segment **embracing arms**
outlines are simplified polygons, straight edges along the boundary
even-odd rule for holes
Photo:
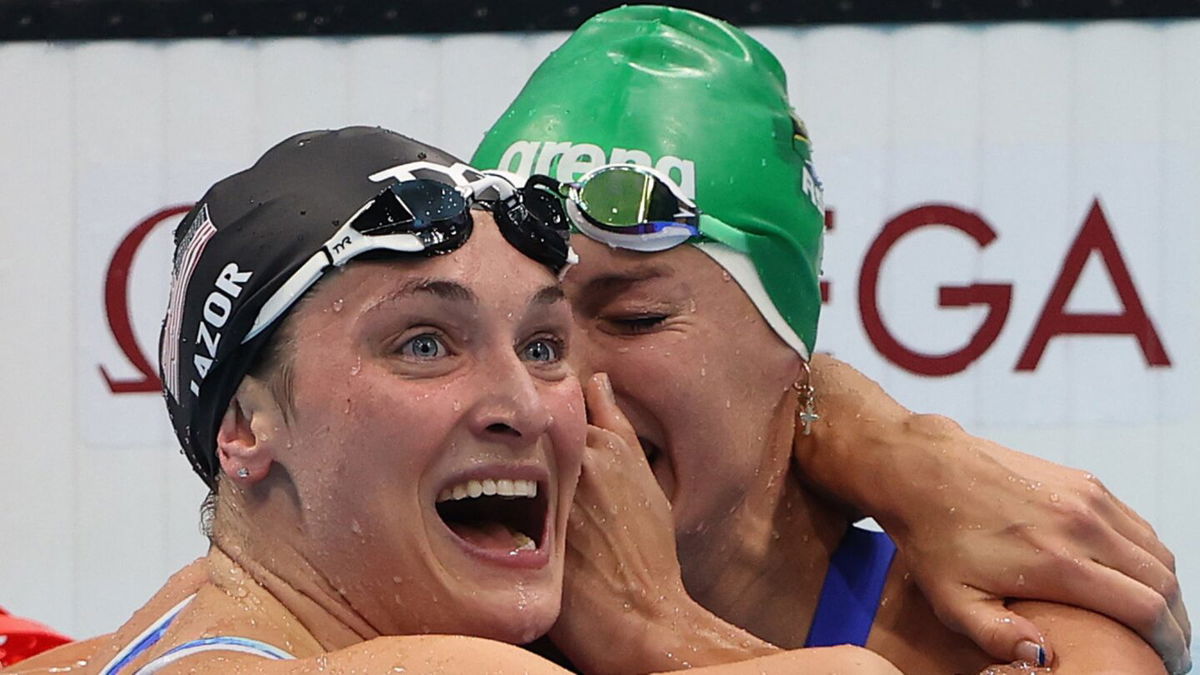
[[[821,420],[813,428],[816,443],[796,445],[795,458],[815,487],[862,512],[874,516],[897,542],[917,582],[945,624],[965,634],[996,659],[1018,658],[1023,641],[1037,642],[1040,633],[1030,621],[1004,607],[1004,598],[1030,598],[1074,605],[1102,613],[1130,627],[1157,650],[1172,673],[1187,669],[1190,628],[1174,571],[1174,557],[1158,539],[1150,525],[1109,492],[1094,476],[1020,453],[969,434],[947,417],[913,414],[893,400],[878,385],[848,365],[818,354],[812,364]],[[974,528],[959,528],[968,521]]]

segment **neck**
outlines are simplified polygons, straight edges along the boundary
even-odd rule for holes
[[[285,528],[263,528],[260,522],[289,522],[269,517],[248,518],[247,507],[241,494],[223,494],[218,500],[210,553],[212,582],[222,591],[239,600],[254,595],[266,606],[273,604],[295,619],[295,623],[326,651],[344,648],[377,636],[379,632],[351,607],[333,585],[307,559],[302,552],[281,539],[279,532]]]
[[[760,473],[763,482],[748,491],[746,499],[729,515],[703,532],[680,538],[680,553],[685,585],[694,599],[722,618],[781,648],[803,647],[832,553],[848,525],[848,517],[803,484],[791,459],[795,412],[794,405],[775,418],[788,420],[766,436],[772,450]]]

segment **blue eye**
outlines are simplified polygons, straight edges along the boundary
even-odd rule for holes
[[[532,340],[523,347],[521,354],[522,358],[529,361],[542,362],[551,362],[560,360],[561,356],[561,342],[546,338],[538,338]]]
[[[448,349],[437,336],[430,334],[423,334],[412,338],[403,343],[400,348],[400,353],[404,356],[420,360],[429,360],[438,358],[446,355]]]

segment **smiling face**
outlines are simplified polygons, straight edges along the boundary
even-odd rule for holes
[[[752,491],[770,481],[786,463],[790,448],[772,447],[772,430],[791,423],[795,395],[790,386],[800,376],[800,359],[771,330],[735,280],[700,250],[688,245],[653,254],[617,250],[577,236],[573,241],[582,262],[569,271],[563,283],[581,329],[575,352],[580,373],[608,372],[619,402],[637,430],[657,479],[671,501],[684,571],[726,541],[738,536],[739,511]]]
[[[277,474],[285,474],[297,525],[279,530],[352,609],[383,635],[431,632],[474,635],[514,642],[528,641],[549,629],[559,610],[566,520],[579,472],[585,429],[579,382],[564,360],[572,329],[569,309],[552,274],[505,243],[489,215],[474,211],[476,231],[462,248],[446,256],[352,263],[324,279],[288,316],[293,406],[268,439]]]

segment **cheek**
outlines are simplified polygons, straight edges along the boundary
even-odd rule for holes
[[[543,400],[554,420],[549,432],[560,464],[560,470],[570,473],[578,473],[586,438],[587,425],[585,406],[579,382],[574,377],[570,377],[553,385],[544,395]]]

